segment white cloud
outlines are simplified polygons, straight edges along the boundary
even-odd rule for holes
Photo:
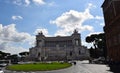
[[[44,28],[39,28],[37,29],[36,29],[34,33],[37,34],[41,32],[44,34],[42,35],[48,36],[52,36],[48,34],[48,30]]]
[[[12,16],[13,21],[14,20],[19,20],[24,18],[21,16]]]
[[[87,20],[92,19],[95,17],[91,14],[90,13],[90,9],[92,6],[92,4],[89,4],[87,8],[86,8],[84,12],[80,12],[73,10],[71,10],[68,12],[63,13],[61,16],[52,21],[50,21],[51,24],[55,24],[56,25],[60,28],[56,33],[55,35],[66,35],[73,32],[75,28],[76,29],[79,31],[79,32],[87,30],[89,31],[93,31],[93,27],[89,25],[83,25],[83,23]]]
[[[22,44],[26,43],[31,47],[35,46],[35,36],[31,36],[30,34],[23,32],[18,32],[15,26],[17,25],[15,24],[11,24],[4,26],[1,24],[0,25],[0,50],[2,50],[2,51],[14,54],[18,54],[20,52],[24,51],[28,51],[29,49],[28,48],[24,48],[24,46],[18,45],[20,46],[16,46],[16,44]],[[38,34],[38,32],[42,31],[45,36],[51,36],[49,35],[48,34],[48,30],[44,28],[40,28],[35,30],[35,34]]]
[[[0,34],[1,32],[3,27],[1,23],[0,26]]]
[[[34,3],[41,5],[45,4],[44,0],[33,0]]]
[[[88,3],[87,9],[96,8],[96,6],[91,3]]]
[[[104,19],[104,17],[102,16],[96,16],[93,18],[100,20]]]
[[[47,4],[50,6],[57,6],[55,2],[51,2]]]
[[[101,26],[105,26],[105,23],[100,23]]]
[[[26,41],[27,38],[31,36],[27,33],[23,32],[18,32],[15,27],[15,24],[9,24],[11,25],[3,26],[2,25],[2,29],[0,35],[1,38],[0,39],[4,40],[4,41],[17,42],[22,42]],[[0,24],[0,26],[1,26],[1,25]]]
[[[22,5],[22,1],[20,0],[13,0],[13,3],[17,5]]]
[[[30,3],[30,0],[25,0],[26,5],[27,7]]]
[[[32,36],[28,38],[27,41],[30,46],[30,47],[34,47],[36,43],[36,39],[35,41],[36,37],[34,36]]]
[[[16,47],[13,45],[5,45],[4,49],[5,48],[6,49],[1,50],[4,52],[13,54],[17,54],[21,52],[28,51],[30,50],[28,49],[26,49],[22,47]]]
[[[55,6],[55,2],[46,3],[44,0],[13,0],[13,2],[12,0],[13,4],[20,6],[29,6],[31,2],[32,4],[32,2],[35,3],[37,5],[42,5],[46,4],[50,6]]]
[[[87,48],[89,48],[94,44],[90,43],[87,43],[86,41],[82,41],[82,45],[87,46]]]
[[[19,6],[23,5],[28,6],[30,4],[30,0],[13,0],[13,4],[15,4]]]
[[[6,52],[11,52],[13,54],[14,53],[18,53],[19,52],[29,50],[27,49],[26,49],[20,46],[16,46],[12,44],[17,44],[22,43],[20,44],[24,43],[28,43],[26,42],[30,43],[34,41],[35,41],[35,40],[34,36],[31,36],[30,34],[23,32],[18,32],[16,29],[15,24],[11,24],[6,26],[3,26],[1,23],[0,26],[0,50],[2,50]]]
[[[104,32],[92,32],[87,35],[88,36],[89,36],[93,34],[99,34]]]

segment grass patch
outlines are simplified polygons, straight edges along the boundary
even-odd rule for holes
[[[6,69],[10,70],[19,71],[43,71],[56,70],[66,68],[71,66],[71,64],[67,63],[61,63],[57,62],[59,63],[53,62],[55,63],[42,63],[28,64],[19,64],[7,66]]]

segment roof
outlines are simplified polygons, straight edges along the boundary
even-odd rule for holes
[[[45,41],[61,41],[72,40],[72,37],[71,36],[67,36],[63,37],[64,36],[60,37],[62,36],[59,36],[55,37],[45,37]]]

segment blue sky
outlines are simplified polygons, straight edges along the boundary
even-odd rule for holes
[[[30,47],[34,46],[35,39],[35,35],[40,31],[44,31],[42,32],[47,36],[55,36],[60,35],[62,36],[71,35],[75,28],[76,29],[81,33],[82,40],[82,44],[86,46],[87,45],[88,45],[85,41],[85,37],[93,33],[98,33],[103,32],[104,21],[103,16],[102,10],[101,6],[104,0],[74,0],[76,1],[70,0],[0,0],[0,50],[7,52],[9,52],[13,54],[18,53],[24,51],[28,51]]]

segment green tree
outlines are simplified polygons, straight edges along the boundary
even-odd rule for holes
[[[106,42],[105,35],[106,34],[103,33],[99,34],[99,39],[100,39],[98,43],[98,49],[99,47],[102,51],[103,49],[103,55],[106,59],[107,55],[107,51]]]
[[[21,56],[21,61],[25,61],[25,59],[29,54],[29,52],[22,52],[18,54]]]
[[[93,43],[94,48],[96,49],[97,48],[98,36],[97,34],[92,34],[91,36],[87,36],[86,38],[86,42],[89,43]]]
[[[0,51],[0,59],[7,59],[7,56],[11,55],[9,54],[11,53],[7,53]]]
[[[25,57],[29,55],[29,52],[22,52],[18,54],[22,57]]]
[[[89,43],[93,43],[94,48],[94,52],[93,50],[91,54],[94,54],[91,56],[95,55],[96,57],[103,56],[106,58],[107,54],[106,45],[105,34],[103,33],[99,33],[101,34],[93,34],[89,36],[86,37],[86,42]]]
[[[8,59],[12,60],[11,61],[11,63],[17,63],[19,58],[20,57],[16,54],[15,54],[8,56]]]

